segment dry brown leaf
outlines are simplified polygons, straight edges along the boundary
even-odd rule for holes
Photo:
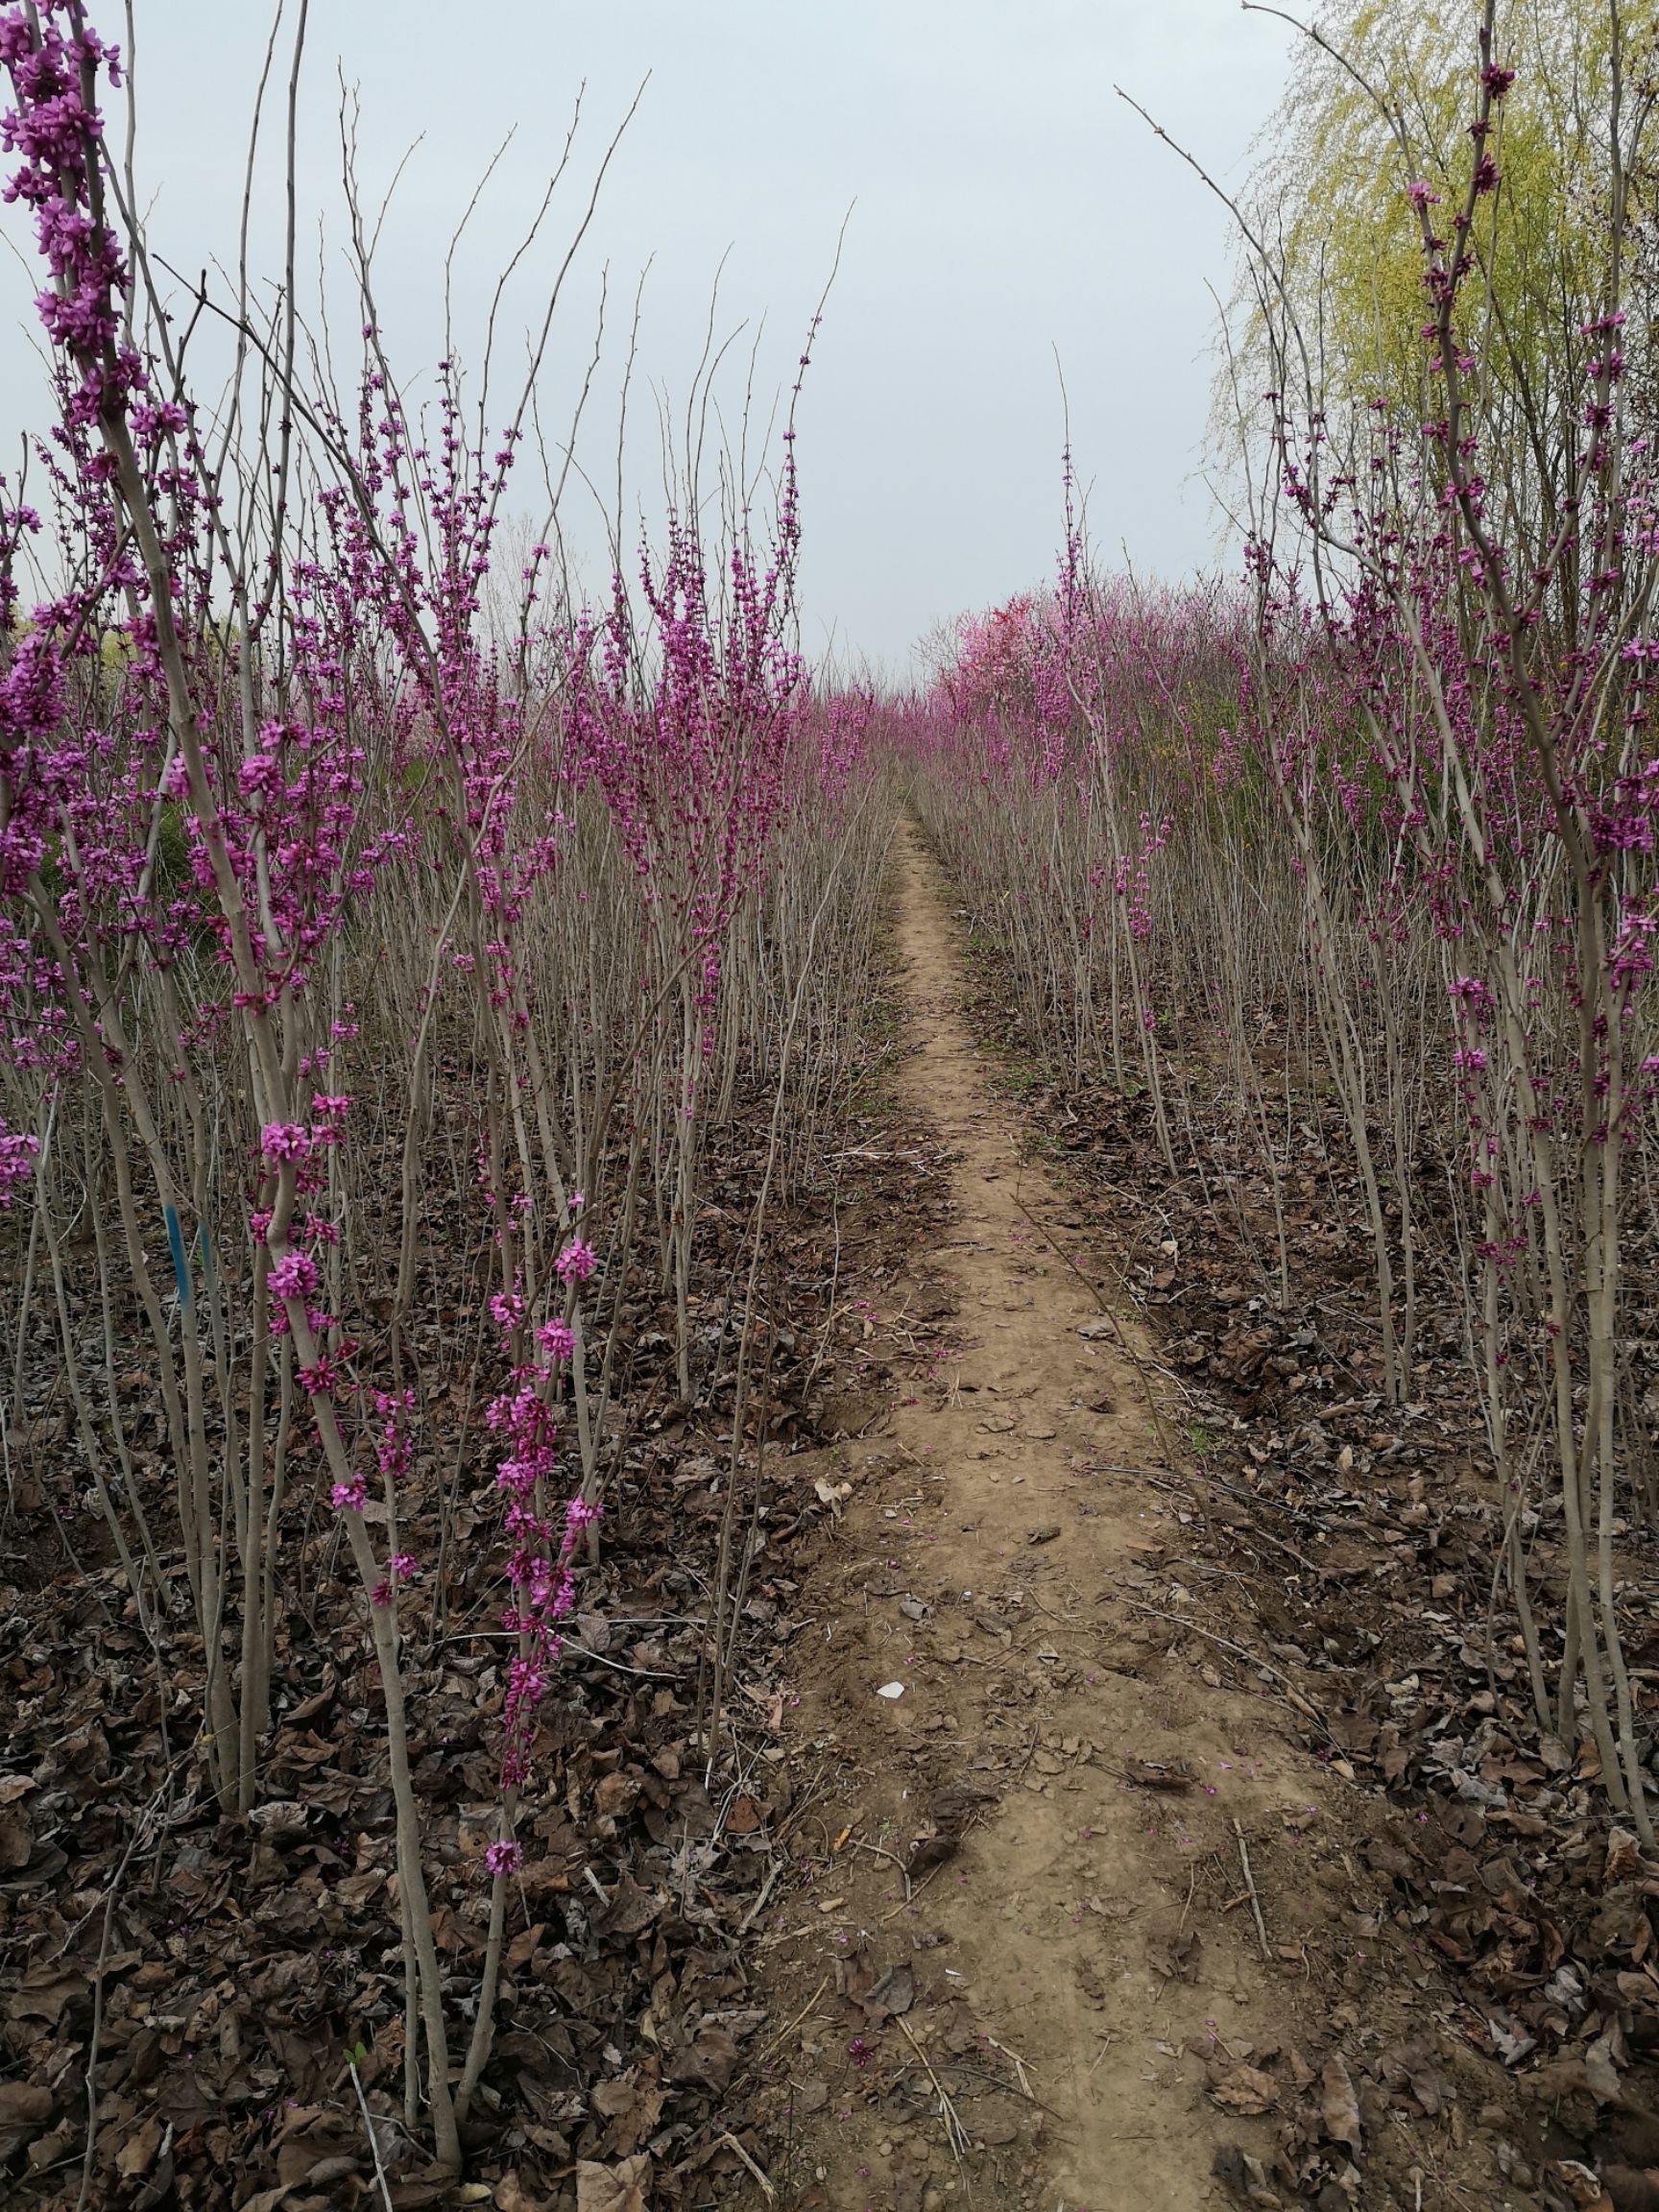
[[[26,2082],[0,2083],[0,2137],[14,2137],[20,2141],[28,2140],[45,2128],[56,2105],[53,2092],[44,2086]]]
[[[7,2008],[9,2017],[14,2021],[38,2021],[56,2029],[69,2004],[89,1993],[89,1985],[84,1977],[72,1969],[61,1970],[49,1965],[32,1970],[17,1992],[10,1999]]]
[[[873,2025],[878,2025],[887,2016],[908,2012],[915,2001],[915,1988],[913,1973],[907,1964],[899,1964],[885,1974],[873,1985],[863,2001],[867,2014]]]
[[[514,1937],[505,1954],[505,1963],[510,1968],[521,1967],[531,1960],[546,1929],[546,1923],[536,1923]]]
[[[504,2175],[496,2183],[493,2192],[493,2203],[497,2212],[541,2212],[544,2200],[531,2194],[520,2180],[517,2171],[513,2170]]]
[[[629,2077],[601,2082],[595,2085],[590,2102],[596,2114],[610,2123],[603,2148],[619,2156],[631,2155],[655,2131],[666,2095],[648,2081],[641,2082],[631,2073]]]
[[[692,2044],[675,2055],[665,2069],[667,2079],[680,2082],[697,2082],[717,2093],[724,2090],[736,2069],[740,2056],[735,2042],[728,2031],[717,2025],[709,2024],[703,2027]]]
[[[621,1772],[613,1772],[602,1777],[596,1787],[594,1794],[595,1809],[601,1816],[616,1817],[632,1810],[640,1795],[640,1783],[637,1776]]]
[[[1176,1980],[1188,1983],[1195,1982],[1203,1949],[1201,1937],[1195,1929],[1178,1933],[1167,1938],[1149,1937],[1146,1944],[1146,1959],[1150,1969],[1163,1980]]]
[[[643,2152],[613,2167],[587,2160],[579,2161],[576,2169],[578,2212],[647,2212],[647,2193],[651,2181],[652,2160]]]
[[[1618,2104],[1623,2095],[1612,2053],[1612,2039],[1604,2033],[1597,2037],[1583,2052],[1583,2068],[1586,2084],[1599,2104]]]
[[[27,1815],[19,1809],[0,1810],[0,1872],[12,1872],[20,1870],[28,1865],[34,1847],[33,1830]]]
[[[1257,2069],[1245,2064],[1234,2068],[1211,2092],[1215,2102],[1234,2114],[1246,2117],[1259,2116],[1274,2108],[1278,2101],[1278,2086],[1271,2077]]]
[[[1603,1882],[1609,1886],[1628,1880],[1641,1871],[1641,1851],[1636,1836],[1614,1824],[1609,1830]]]
[[[159,2150],[164,2128],[159,2118],[152,2117],[123,2143],[116,2155],[116,2167],[123,2178],[132,2179],[149,2172]]]
[[[1584,2212],[1615,2212],[1612,2200],[1604,2190],[1599,2177],[1591,2168],[1576,2160],[1562,2160],[1557,2162],[1553,2170],[1556,2176],[1564,2186],[1574,2205],[1584,2208]]]
[[[1162,1791],[1180,1792],[1190,1789],[1194,1779],[1191,1770],[1182,1761],[1153,1762],[1126,1756],[1123,1769],[1126,1779],[1140,1787]]]
[[[1327,2135],[1332,2141],[1344,2143],[1357,2153],[1362,2146],[1362,2126],[1353,2084],[1340,2054],[1334,2053],[1325,2063],[1321,2078],[1321,2106],[1323,2122]]]

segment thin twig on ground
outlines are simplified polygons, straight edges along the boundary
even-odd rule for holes
[[[386,2212],[394,2212],[388,2178],[383,2163],[378,2139],[367,2103],[356,2061],[349,2058],[348,2065],[368,2137],[373,2158],[376,2182]]]
[[[1232,1822],[1237,1840],[1242,1872],[1263,1960],[1271,1964],[1272,1956],[1266,1936],[1261,1905],[1250,1863],[1245,1836],[1239,1821],[1236,1816]]]
[[[769,2203],[777,2200],[777,2188],[734,2135],[728,2129],[719,2136],[718,2141],[733,2150],[753,2177],[759,2184]]]
[[[897,2023],[926,2072],[939,2101],[940,2112],[946,2128],[948,2144],[955,2160],[959,2163],[969,2143],[969,2138],[952,2101],[930,2061],[909,2028],[907,2022],[901,2016]]]

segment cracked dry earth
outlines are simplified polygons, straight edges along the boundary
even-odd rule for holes
[[[1167,1464],[1151,1401],[1150,1355],[1064,1192],[1020,1153],[1018,1115],[995,1091],[959,1009],[967,984],[960,932],[918,831],[906,820],[897,845],[896,950],[906,1023],[903,1104],[910,1126],[943,1145],[951,1205],[934,1248],[913,1251],[882,1320],[953,1305],[952,1350],[932,1386],[900,1381],[898,1404],[867,1432],[824,1455],[826,1479],[851,1485],[830,1561],[806,1594],[818,1618],[796,1646],[800,1705],[791,1771],[821,1774],[814,1877],[768,1938],[779,2017],[791,2018],[784,2200],[842,2212],[927,2212],[969,2202],[1082,2212],[1175,2212],[1230,2200],[1211,2176],[1217,2143],[1265,2144],[1265,2123],[1233,2120],[1202,2096],[1202,2068],[1186,2042],[1221,2037],[1229,2056],[1294,2042],[1295,1955],[1321,1916],[1320,1851],[1308,1851],[1301,1896],[1266,1898],[1272,1959],[1264,1960],[1238,1870],[1237,1832],[1284,1839],[1283,1816],[1339,1788],[1293,1738],[1279,1708],[1206,1668],[1162,1664],[1174,1630],[1142,1620],[1129,1578],[1168,1541],[1169,1518],[1152,1479]],[[1152,1768],[1178,1763],[1194,1778],[1181,1792],[1146,1786]],[[1217,1867],[1237,1909],[1215,1903]]]

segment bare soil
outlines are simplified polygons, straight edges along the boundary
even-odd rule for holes
[[[812,1808],[797,1827],[800,1880],[764,1935],[773,2013],[773,2187],[800,2206],[923,2212],[968,2200],[1065,2212],[1181,2212],[1200,2202],[1522,2206],[1531,2175],[1513,2144],[1503,2079],[1455,2028],[1456,1998],[1431,1959],[1387,1923],[1363,1846],[1382,1835],[1384,1808],[1336,1759],[1313,1754],[1286,1675],[1240,1649],[1196,1572],[1188,1485],[1155,1350],[1075,1198],[1040,1164],[963,1011],[968,984],[962,935],[918,831],[903,824],[897,853],[896,957],[906,1042],[898,1115],[924,1214],[898,1268],[866,1303],[865,1334],[899,1381],[857,1403],[815,1479],[839,1521],[802,1594],[789,1747]]]

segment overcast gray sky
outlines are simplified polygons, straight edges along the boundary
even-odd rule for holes
[[[1216,523],[1200,468],[1216,293],[1227,293],[1233,261],[1224,214],[1112,90],[1118,82],[1232,183],[1284,84],[1288,34],[1227,0],[312,0],[301,147],[302,201],[313,266],[317,221],[338,242],[340,74],[361,92],[361,169],[374,198],[419,132],[378,254],[380,305],[399,370],[408,376],[439,352],[442,254],[454,223],[509,126],[519,127],[472,228],[460,300],[464,352],[473,352],[488,286],[558,153],[577,85],[588,86],[571,185],[516,300],[522,329],[612,131],[647,70],[651,81],[610,176],[568,295],[543,388],[553,421],[590,350],[600,269],[611,267],[613,366],[638,273],[648,261],[632,467],[641,487],[657,469],[653,387],[682,405],[702,348],[714,270],[729,248],[716,330],[763,326],[758,383],[767,397],[786,380],[850,205],[845,250],[800,414],[805,637],[904,672],[913,640],[930,624],[1046,578],[1061,528],[1059,350],[1095,542],[1169,575],[1216,560]],[[138,168],[158,249],[181,270],[231,252],[250,108],[271,19],[260,0],[137,0]],[[36,419],[38,373],[23,333],[37,277],[9,254],[0,275],[15,300],[0,336],[4,430]],[[614,435],[613,385],[601,382],[585,451],[600,469]],[[274,274],[279,251],[275,168],[268,169],[256,259]],[[93,20],[121,37],[120,7],[94,3]],[[573,504],[571,535],[600,540]],[[11,209],[5,235],[27,241]]]

